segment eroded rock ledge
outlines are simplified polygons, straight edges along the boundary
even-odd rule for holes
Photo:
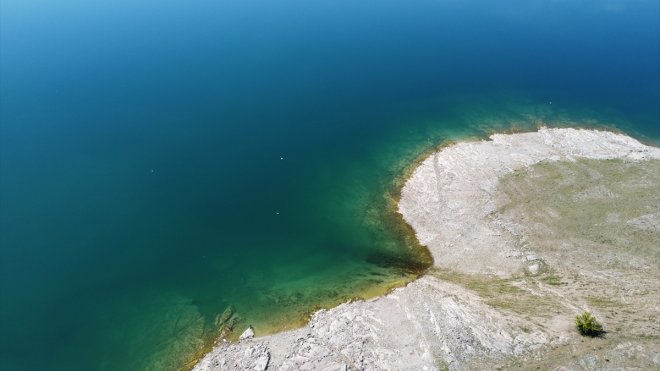
[[[660,367],[660,330],[657,321],[657,294],[660,251],[647,251],[660,244],[657,216],[660,211],[660,195],[651,197],[637,219],[622,220],[619,213],[607,213],[607,221],[644,233],[646,248],[632,271],[624,264],[610,264],[619,242],[595,242],[580,255],[598,262],[598,269],[577,267],[551,248],[556,245],[568,246],[575,241],[549,230],[553,223],[524,223],[536,214],[517,213],[518,207],[504,212],[503,205],[516,203],[515,196],[503,197],[498,187],[503,177],[520,174],[532,182],[546,173],[532,171],[534,165],[543,162],[570,164],[581,159],[604,160],[618,159],[622,163],[655,163],[660,157],[660,149],[643,145],[630,137],[605,131],[542,128],[538,132],[494,135],[488,141],[464,142],[446,147],[423,161],[403,188],[399,208],[404,218],[414,229],[420,242],[428,247],[434,258],[434,267],[420,279],[383,297],[367,301],[352,302],[315,313],[306,327],[262,338],[247,338],[236,343],[221,343],[196,365],[195,370],[273,369],[282,370],[370,370],[527,368],[531,366],[581,368],[636,366],[641,367]],[[583,340],[574,332],[572,320],[576,313],[588,309],[606,317],[605,326],[626,323],[616,316],[632,307],[640,308],[638,332],[621,331],[603,339]],[[595,185],[585,191],[576,190],[575,196],[590,200],[613,196],[607,185]],[[616,304],[594,295],[600,302],[583,299],[582,287],[598,288],[601,294],[616,297]],[[647,174],[642,188],[660,189],[656,168],[644,169]],[[543,215],[557,219],[562,208],[544,207]],[[539,236],[557,243],[547,245],[534,239]],[[594,183],[606,178],[600,173],[593,176]],[[607,249],[609,256],[601,257],[603,248]]]

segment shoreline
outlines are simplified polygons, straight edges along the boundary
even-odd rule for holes
[[[482,273],[505,276],[522,268],[521,264],[513,264],[507,251],[493,251],[490,246],[506,246],[506,241],[487,236],[486,231],[475,231],[465,227],[479,228],[484,226],[474,224],[474,215],[485,216],[495,211],[495,206],[489,198],[495,192],[499,179],[504,175],[543,161],[573,160],[577,158],[602,159],[613,159],[618,158],[637,161],[660,157],[660,149],[645,145],[626,135],[611,131],[567,128],[551,129],[543,127],[536,131],[507,134],[492,134],[488,140],[458,142],[431,155],[418,167],[403,187],[399,210],[406,222],[413,228],[420,243],[428,248],[435,258],[436,266],[442,268],[453,268],[465,273]],[[482,254],[488,254],[490,258],[487,265],[476,266],[470,261],[471,268],[466,267],[466,238],[472,240],[468,249],[477,262],[484,259]],[[451,248],[451,244],[461,239],[463,245],[457,255]],[[432,184],[438,191],[431,188]]]
[[[398,235],[417,258],[407,260],[413,265],[399,266],[401,273],[400,278],[367,287],[355,292],[350,299],[342,301],[332,300],[318,304],[316,309],[304,316],[289,319],[286,324],[275,326],[267,326],[265,330],[263,326],[259,326],[259,335],[255,335],[255,338],[264,338],[301,329],[308,325],[313,315],[318,311],[331,309],[343,304],[359,301],[369,301],[388,295],[397,289],[402,288],[425,275],[433,265],[433,258],[427,247],[419,244],[414,230],[404,219],[397,209],[403,186],[415,170],[428,156],[441,149],[454,143],[454,140],[445,140],[438,144],[426,147],[411,161],[397,171],[397,175],[382,195],[385,199],[384,206],[385,212],[383,224],[398,231]],[[238,329],[224,336],[216,337],[204,347],[195,353],[186,363],[183,369],[192,370],[209,354],[219,345],[237,342],[243,329]],[[251,324],[248,328],[255,329]],[[477,135],[469,138],[479,138]]]
[[[436,146],[403,170],[403,180],[392,183],[401,193],[390,192],[386,197],[399,212],[398,216],[430,255],[432,265],[415,280],[382,296],[366,300],[348,302],[331,309],[318,310],[302,328],[257,338],[250,338],[234,343],[222,342],[197,363],[194,370],[255,368],[295,369],[307,367],[356,368],[362,369],[416,367],[437,367],[438,357],[450,368],[486,357],[508,357],[533,351],[552,344],[565,342],[565,329],[548,330],[537,325],[520,334],[521,320],[509,317],[489,306],[473,293],[447,279],[448,275],[484,275],[502,278],[513,277],[536,263],[525,251],[518,251],[512,244],[512,236],[503,236],[500,230],[495,231],[487,218],[497,209],[491,196],[495,193],[500,178],[543,161],[571,161],[577,159],[622,159],[634,162],[660,158],[660,149],[644,145],[624,134],[590,129],[553,129],[541,128],[536,131],[510,134],[492,134],[488,140],[451,142],[445,146]],[[401,317],[406,318],[408,328],[402,328]],[[499,225],[505,230],[511,226]],[[404,349],[408,354],[399,354]]]

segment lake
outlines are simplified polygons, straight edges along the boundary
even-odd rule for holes
[[[230,326],[235,337],[251,324],[258,336],[300,326],[313,311],[356,298],[372,297],[414,279],[430,262],[396,212],[397,192],[411,166],[425,153],[446,141],[485,137],[492,132],[533,129],[541,125],[616,128],[648,143],[660,143],[660,4],[656,1],[558,1],[412,0],[357,1],[115,0],[2,0],[0,37],[0,364],[4,370],[52,369],[73,370],[178,369],[188,367]]]

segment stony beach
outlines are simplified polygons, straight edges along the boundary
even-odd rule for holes
[[[435,263],[420,279],[373,300],[348,302],[332,309],[317,311],[304,328],[258,338],[249,328],[239,342],[220,341],[193,369],[199,370],[435,370],[543,368],[550,369],[660,368],[658,288],[660,280],[660,149],[615,132],[568,128],[558,129],[542,128],[535,132],[492,135],[489,140],[458,142],[435,152],[421,163],[402,188],[399,210],[420,241],[431,253]],[[600,338],[583,338],[574,330],[574,316],[584,311],[593,312],[603,323],[607,332]]]

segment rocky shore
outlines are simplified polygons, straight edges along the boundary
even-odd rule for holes
[[[524,368],[577,369],[640,367],[660,368],[659,294],[660,275],[660,149],[642,144],[627,136],[606,131],[542,128],[536,132],[492,135],[489,140],[457,143],[434,153],[420,164],[403,188],[398,209],[434,257],[434,266],[421,278],[382,297],[366,301],[349,302],[332,309],[316,312],[304,328],[255,339],[250,328],[239,342],[221,342],[195,366],[194,370],[411,370]],[[594,339],[580,337],[574,329],[573,318],[586,309],[604,321],[606,336]],[[562,222],[576,219],[587,224],[575,228]]]

